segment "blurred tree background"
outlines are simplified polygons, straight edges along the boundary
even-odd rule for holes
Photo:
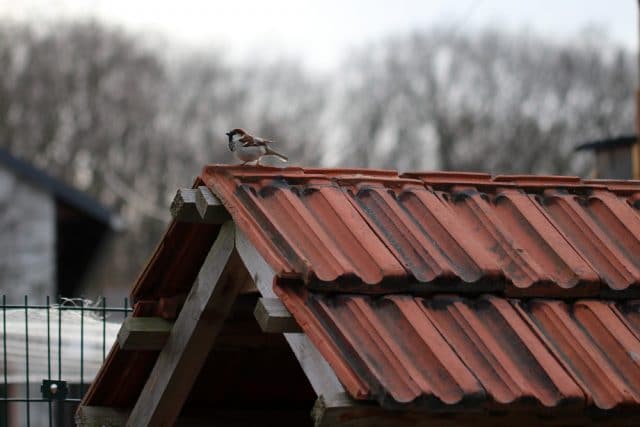
[[[115,28],[93,22],[59,23],[46,29],[20,24],[0,23],[0,146],[91,194],[123,215],[128,230],[112,246],[115,266],[108,266],[106,279],[127,289],[151,252],[168,220],[168,207],[177,187],[190,185],[204,163],[235,162],[226,150],[225,130],[243,126],[256,134],[278,140],[278,149],[288,154],[294,165],[393,168],[403,171],[423,169],[468,170],[502,173],[588,174],[589,164],[571,152],[577,143],[633,131],[636,62],[631,53],[611,43],[602,32],[587,29],[569,42],[558,43],[540,36],[487,30],[460,34],[443,26],[387,39],[355,50],[332,76],[302,69],[295,61],[277,60],[247,64],[229,63],[222,51],[175,52]]]

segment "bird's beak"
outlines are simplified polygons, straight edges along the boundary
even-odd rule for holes
[[[231,132],[226,132],[228,133],[224,133],[226,134],[224,135],[231,136]]]

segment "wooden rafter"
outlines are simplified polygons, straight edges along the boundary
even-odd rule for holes
[[[156,317],[128,317],[122,324],[117,337],[120,348],[124,350],[161,350],[164,346],[169,336],[173,323],[164,319]]]
[[[337,378],[333,370],[304,333],[285,333],[284,336],[308,379],[312,387],[318,396],[332,396],[346,392]],[[266,298],[277,298],[273,290],[273,283],[276,276],[273,270],[238,227],[236,229],[236,248],[248,272],[253,279],[262,296]]]
[[[182,188],[177,191],[170,208],[171,215],[176,221],[198,223],[221,224],[231,218],[222,203],[210,192],[207,187],[201,186],[196,189]]]
[[[254,311],[254,315],[263,332],[270,333],[298,333],[302,331],[295,319],[289,312],[281,301],[276,298],[260,298],[257,303]]]
[[[218,198],[214,196],[206,186],[199,186],[196,192],[195,199],[196,207],[201,217],[203,222],[217,224],[230,219],[229,213]]]
[[[222,227],[219,235],[201,269],[197,281],[192,288],[150,375],[129,417],[127,425],[131,426],[154,425],[162,426],[174,424],[202,366],[208,355],[238,293],[239,288],[245,279],[237,276],[245,272],[234,249],[235,239],[235,231],[233,223],[227,222]]]

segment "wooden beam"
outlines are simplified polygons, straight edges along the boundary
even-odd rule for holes
[[[255,285],[258,289],[263,298],[278,298],[273,290],[273,281],[275,277],[275,273],[273,270],[255,248],[240,229],[236,225],[236,230],[235,234],[236,238],[236,249]]]
[[[307,425],[309,418],[308,409],[301,409],[297,408],[291,409],[265,409],[261,408],[235,409],[209,408],[201,413],[192,414],[192,413],[183,414],[176,420],[175,427],[211,426],[222,427],[251,427],[265,423],[265,420],[277,420],[278,426],[292,426]],[[108,407],[80,406],[76,412],[75,419],[77,427],[120,427],[125,425],[129,411]]]
[[[121,349],[126,350],[161,350],[164,346],[174,323],[158,317],[128,317],[123,323],[118,333],[118,342]]]
[[[202,366],[206,359],[219,333],[237,295],[238,289],[246,279],[242,264],[234,249],[235,241],[233,222],[226,222],[221,228],[220,232],[201,269],[196,282],[192,288],[149,377],[127,421],[127,426],[166,426],[174,424]]]
[[[346,416],[352,422],[354,426],[367,426],[374,425],[374,421],[382,422],[380,417],[381,408],[375,404],[369,405],[359,403],[350,398],[347,393],[338,393],[336,394],[319,396],[315,403],[311,413],[315,427],[323,427],[344,425],[341,421]]]
[[[176,221],[198,223],[221,224],[230,219],[229,215],[222,203],[210,191],[206,186],[201,186],[196,189],[182,188],[178,190],[171,205],[170,210],[172,216]]]
[[[335,427],[339,426],[360,427],[509,427],[516,425],[523,427],[595,427],[600,425],[617,426],[638,426],[640,417],[637,413],[618,411],[587,411],[580,409],[545,408],[532,405],[511,411],[502,410],[492,411],[482,407],[472,409],[459,407],[445,411],[434,411],[410,406],[400,409],[386,409],[371,401],[357,401],[342,393],[337,395],[319,396],[311,413],[315,427]]]
[[[196,207],[201,217],[203,222],[214,224],[221,224],[230,219],[230,216],[226,209],[217,197],[213,195],[209,189],[205,186],[199,186],[196,192],[195,199]]]
[[[308,379],[312,387],[317,395],[335,395],[346,392],[337,378],[332,368],[304,333],[285,333],[284,336]],[[259,253],[239,228],[236,227],[236,248],[248,272],[262,296],[266,298],[278,298],[273,291],[273,283],[276,276],[274,271]]]
[[[196,206],[196,189],[179,188],[171,204],[170,211],[173,218],[178,221],[185,222],[201,222],[201,217]]]
[[[84,427],[116,427],[125,426],[128,415],[128,411],[109,407],[83,406],[79,406],[75,414],[75,421],[77,426]]]
[[[298,333],[302,332],[301,328],[282,302],[276,298],[259,298],[254,311],[254,315],[263,332],[270,333]]]

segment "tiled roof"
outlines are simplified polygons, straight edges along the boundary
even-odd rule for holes
[[[302,280],[314,289],[376,293],[412,292],[426,294],[437,292],[500,292],[510,296],[555,296],[559,297],[640,295],[640,217],[637,210],[640,202],[640,182],[581,180],[577,177],[497,176],[469,173],[408,173],[400,175],[395,171],[249,168],[211,166],[204,169],[201,178],[221,199],[238,225],[281,277]]]
[[[326,358],[349,393],[356,399],[375,399],[385,407],[418,406],[441,410],[474,407],[494,409],[523,407],[607,409],[640,406],[640,337],[638,303],[622,302],[638,295],[640,275],[640,218],[637,211],[640,194],[640,182],[581,180],[575,177],[499,176],[465,173],[410,173],[399,175],[395,171],[243,168],[211,166],[204,169],[201,179],[220,198],[241,229],[279,276],[275,289],[304,330]]]
[[[273,289],[332,368],[348,393],[355,399],[372,400],[391,409],[420,407],[433,411],[539,409],[547,416],[563,411],[601,416],[631,410],[636,418],[640,412],[640,302],[632,299],[640,297],[640,182],[581,180],[575,177],[496,176],[468,173],[399,173],[395,171],[207,166],[193,186],[206,185],[222,201],[237,226],[277,275]],[[173,222],[134,288],[135,315],[147,316],[188,292],[217,233],[220,226]],[[120,350],[115,346],[85,402],[92,405],[128,406],[139,392],[156,356]],[[122,393],[120,379],[106,375],[110,365],[113,372],[138,372],[135,384]]]
[[[488,295],[472,299],[455,296],[416,297],[407,295],[377,297],[358,295],[303,294],[286,286],[278,292],[311,339],[330,362],[349,393],[357,398],[375,398],[384,406],[393,408],[403,404],[417,405],[439,410],[452,406],[498,408],[506,406],[576,408],[594,406],[599,409],[640,405],[640,337],[638,303],[617,305],[610,302],[585,300],[572,303],[539,299],[527,302]]]

